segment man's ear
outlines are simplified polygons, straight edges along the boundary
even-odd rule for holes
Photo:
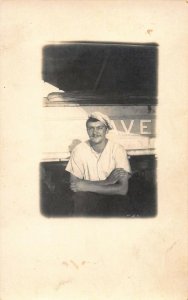
[[[106,128],[106,134],[108,134],[109,130],[110,129]]]

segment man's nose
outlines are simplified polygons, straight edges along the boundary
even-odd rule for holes
[[[96,128],[94,128],[93,131],[94,134],[97,134],[98,133],[98,129]]]

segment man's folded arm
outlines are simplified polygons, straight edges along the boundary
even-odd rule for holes
[[[71,185],[71,189],[75,192],[80,192],[78,191],[87,192],[93,192],[101,194],[112,195],[126,195],[128,191],[128,173],[121,169],[115,169],[106,180],[98,181],[93,181],[83,180],[78,178],[71,174],[71,181],[70,179]]]
[[[101,185],[106,185],[109,183],[105,180],[95,181],[84,180],[77,177],[71,173],[70,174],[70,183],[76,183],[80,181],[84,182],[85,186],[90,185],[92,183],[98,184]]]

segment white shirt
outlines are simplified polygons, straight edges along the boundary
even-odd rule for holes
[[[74,175],[79,178],[92,181],[105,180],[115,168],[123,168],[126,172],[130,173],[131,172],[129,163],[125,149],[120,145],[109,140],[108,141],[102,153],[95,152],[88,141],[81,143],[75,147],[71,154],[70,159],[66,168],[66,170]]]

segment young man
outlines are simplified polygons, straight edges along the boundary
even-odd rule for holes
[[[112,127],[110,120],[107,116],[99,112],[95,112],[90,115],[86,123],[87,132],[89,137],[88,141],[78,144],[71,154],[71,157],[67,166],[66,169],[70,174],[70,187],[72,191],[77,193],[82,196],[82,202],[87,198],[87,205],[92,197],[93,198],[91,194],[94,193],[100,195],[126,195],[128,191],[128,182],[130,170],[130,166],[127,157],[126,152],[122,146],[107,139],[106,136],[108,132]],[[79,201],[75,200],[75,205],[76,207]],[[88,192],[90,192],[88,198]],[[82,210],[83,208],[83,202],[82,204]],[[93,203],[94,200],[90,201]],[[86,193],[87,197],[85,197]]]

